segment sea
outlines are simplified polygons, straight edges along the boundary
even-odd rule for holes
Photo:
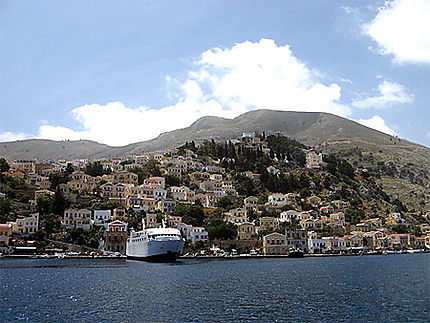
[[[31,322],[430,322],[430,254],[403,254],[399,255],[326,257],[242,259],[186,259],[171,263],[151,263],[118,259],[0,259],[0,322],[26,321]]]

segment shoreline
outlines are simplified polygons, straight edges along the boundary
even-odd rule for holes
[[[95,257],[87,255],[71,256],[42,255],[41,255],[4,255],[1,259],[39,259],[37,260],[49,259],[99,259],[103,260],[108,259],[127,259],[127,256],[123,255],[117,256],[97,256]],[[226,256],[180,256],[177,260],[191,259],[208,260],[212,259],[216,260],[245,259],[253,259],[288,258],[294,258],[287,255],[254,255],[242,254],[244,255]],[[379,253],[365,253],[361,254],[357,253],[353,254],[304,254],[303,257],[298,258],[328,257],[371,256],[383,256],[409,254],[425,254],[430,253],[430,251],[424,251],[422,252],[398,252],[385,254]]]

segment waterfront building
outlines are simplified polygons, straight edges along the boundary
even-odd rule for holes
[[[181,232],[183,236],[188,241],[192,240],[191,239],[191,236],[193,227],[194,226],[190,225],[183,223],[182,224],[181,222],[176,224],[176,228],[178,228]]]
[[[334,252],[334,253],[345,252],[346,250],[345,240],[341,239],[338,237],[322,237],[322,239],[326,241],[327,251]]]
[[[0,224],[0,236],[4,236],[9,237],[12,235],[12,224],[10,223],[5,223],[7,224],[1,223]]]
[[[327,242],[325,239],[309,238],[308,241],[308,249],[309,253],[314,254],[316,253],[319,254],[327,252]]]
[[[398,249],[407,248],[411,246],[411,234],[392,234],[387,236],[389,241],[389,245],[391,249]]]
[[[204,227],[194,227],[193,225],[191,232],[191,242],[194,243],[199,242],[197,241],[202,241],[204,242],[208,240],[208,234]]]
[[[105,239],[104,250],[114,252],[119,252],[125,254],[126,249],[127,235],[127,224],[118,220],[113,221],[107,224],[106,236]]]
[[[286,245],[286,240],[285,235],[284,235],[277,233],[272,233],[263,237],[263,251],[264,255],[279,255],[288,254],[288,249]]]
[[[309,252],[308,251],[308,235],[306,230],[286,230],[285,233],[285,237],[286,245],[288,249],[296,249],[302,251],[305,253]]]
[[[345,242],[345,247],[348,248],[362,248],[364,244],[363,243],[363,237],[358,235],[347,235],[340,238],[343,239]]]
[[[5,223],[7,224],[0,223],[0,251],[7,249],[7,248],[9,244],[9,238],[12,234],[12,224],[10,223]]]

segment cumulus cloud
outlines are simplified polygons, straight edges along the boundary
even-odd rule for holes
[[[378,44],[380,53],[386,55],[392,55],[395,63],[421,63],[430,64],[430,27],[430,1],[426,0],[396,0],[394,1],[387,1],[385,5],[379,10],[375,18],[368,24],[363,27],[364,33],[374,39]]]
[[[312,111],[323,111],[345,116],[350,114],[350,109],[346,106],[339,103],[341,95],[341,87],[335,83],[326,85],[321,82],[316,72],[314,72],[296,57],[292,53],[289,46],[277,46],[273,40],[267,39],[261,39],[258,43],[246,42],[238,44],[230,49],[223,49],[217,48],[204,52],[198,64],[202,67],[195,75],[200,82],[206,82],[211,90],[213,97],[224,106],[238,105],[260,109],[267,108],[281,110]]]
[[[170,98],[177,98],[177,102],[173,105],[156,109],[144,106],[135,108],[127,107],[120,102],[112,102],[105,105],[94,104],[84,105],[71,110],[71,114],[81,125],[82,130],[76,130],[58,125],[44,125],[40,127],[38,138],[61,139],[89,139],[116,146],[153,138],[161,133],[188,126],[201,116],[218,116],[232,118],[250,110],[263,108],[267,109],[328,112],[343,116],[350,116],[350,108],[340,103],[341,87],[336,83],[324,84],[317,73],[294,56],[288,44],[280,47],[271,39],[262,39],[258,42],[245,42],[237,44],[231,48],[216,48],[206,51],[196,60],[194,69],[189,72],[186,80],[180,81],[167,77],[166,81],[180,87],[178,95],[169,93]]]
[[[30,138],[31,137],[29,134],[23,133],[18,133],[6,132],[2,132],[4,133],[0,133],[0,142],[5,142],[21,140]]]
[[[379,94],[377,96],[373,96],[360,100],[353,101],[352,106],[359,108],[384,108],[390,106],[394,104],[405,103],[411,103],[414,99],[413,95],[408,94],[403,86],[399,84],[387,81],[383,81],[378,87]]]
[[[375,115],[369,119],[364,119],[354,120],[357,122],[363,125],[393,136],[397,136],[397,133],[386,124],[384,119],[378,115]]]

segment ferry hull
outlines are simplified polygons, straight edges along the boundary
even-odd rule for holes
[[[127,256],[127,259],[134,260],[152,262],[174,262],[179,257],[180,253],[179,252],[177,253],[170,253],[155,255],[148,256],[144,257],[134,256]]]

